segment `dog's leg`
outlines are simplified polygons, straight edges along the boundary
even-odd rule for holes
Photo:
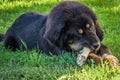
[[[118,58],[113,55],[112,54],[111,52],[105,45],[101,44],[100,50],[100,54],[102,57],[104,61],[108,61],[109,62],[114,66],[118,65],[119,61],[120,60],[116,59]]]
[[[16,38],[12,36],[8,36],[5,40],[4,44],[5,48],[8,48],[14,51],[17,49],[20,49],[20,47],[16,39],[14,39]]]
[[[85,47],[84,47],[82,51],[81,50],[77,57],[77,64],[80,66],[82,66],[85,62],[87,58],[89,53],[90,53],[90,49]]]
[[[101,57],[97,55],[94,53],[89,53],[88,58],[93,59],[94,60],[96,65],[97,65],[102,62]]]

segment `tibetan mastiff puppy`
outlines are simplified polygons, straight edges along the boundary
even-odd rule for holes
[[[1,33],[1,41],[4,37],[4,45],[5,47],[13,50],[13,51],[17,49],[30,49],[38,48],[43,52],[47,54],[52,54],[59,55],[63,49],[64,50],[69,52],[73,51],[78,53],[84,49],[85,47],[89,49],[89,52],[88,57],[94,59],[96,63],[99,63],[100,62],[100,58],[99,56],[105,60],[106,60],[115,65],[118,63],[118,59],[114,56],[112,54],[108,48],[104,45],[101,43],[103,39],[103,32],[100,26],[99,25],[97,18],[95,14],[91,9],[84,5],[78,2],[70,1],[64,1],[66,2],[62,2],[51,10],[51,11],[48,15],[44,15],[37,13],[33,12],[29,12],[24,14],[17,18],[10,28],[8,30],[4,36]]]

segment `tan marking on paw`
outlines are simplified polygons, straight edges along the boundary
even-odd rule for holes
[[[118,65],[119,61],[115,56],[107,54],[105,54],[101,57],[103,57],[103,60],[110,62],[113,66],[114,67],[116,67]]]

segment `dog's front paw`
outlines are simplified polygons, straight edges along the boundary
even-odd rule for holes
[[[114,56],[109,54],[105,54],[102,56],[103,60],[110,62],[113,66],[114,67],[116,67],[118,65],[119,61],[117,58],[117,57]]]

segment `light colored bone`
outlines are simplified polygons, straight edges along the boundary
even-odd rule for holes
[[[85,62],[87,58],[89,53],[90,53],[90,49],[86,47],[84,47],[82,51],[80,51],[77,57],[77,64],[80,66],[82,66]]]

